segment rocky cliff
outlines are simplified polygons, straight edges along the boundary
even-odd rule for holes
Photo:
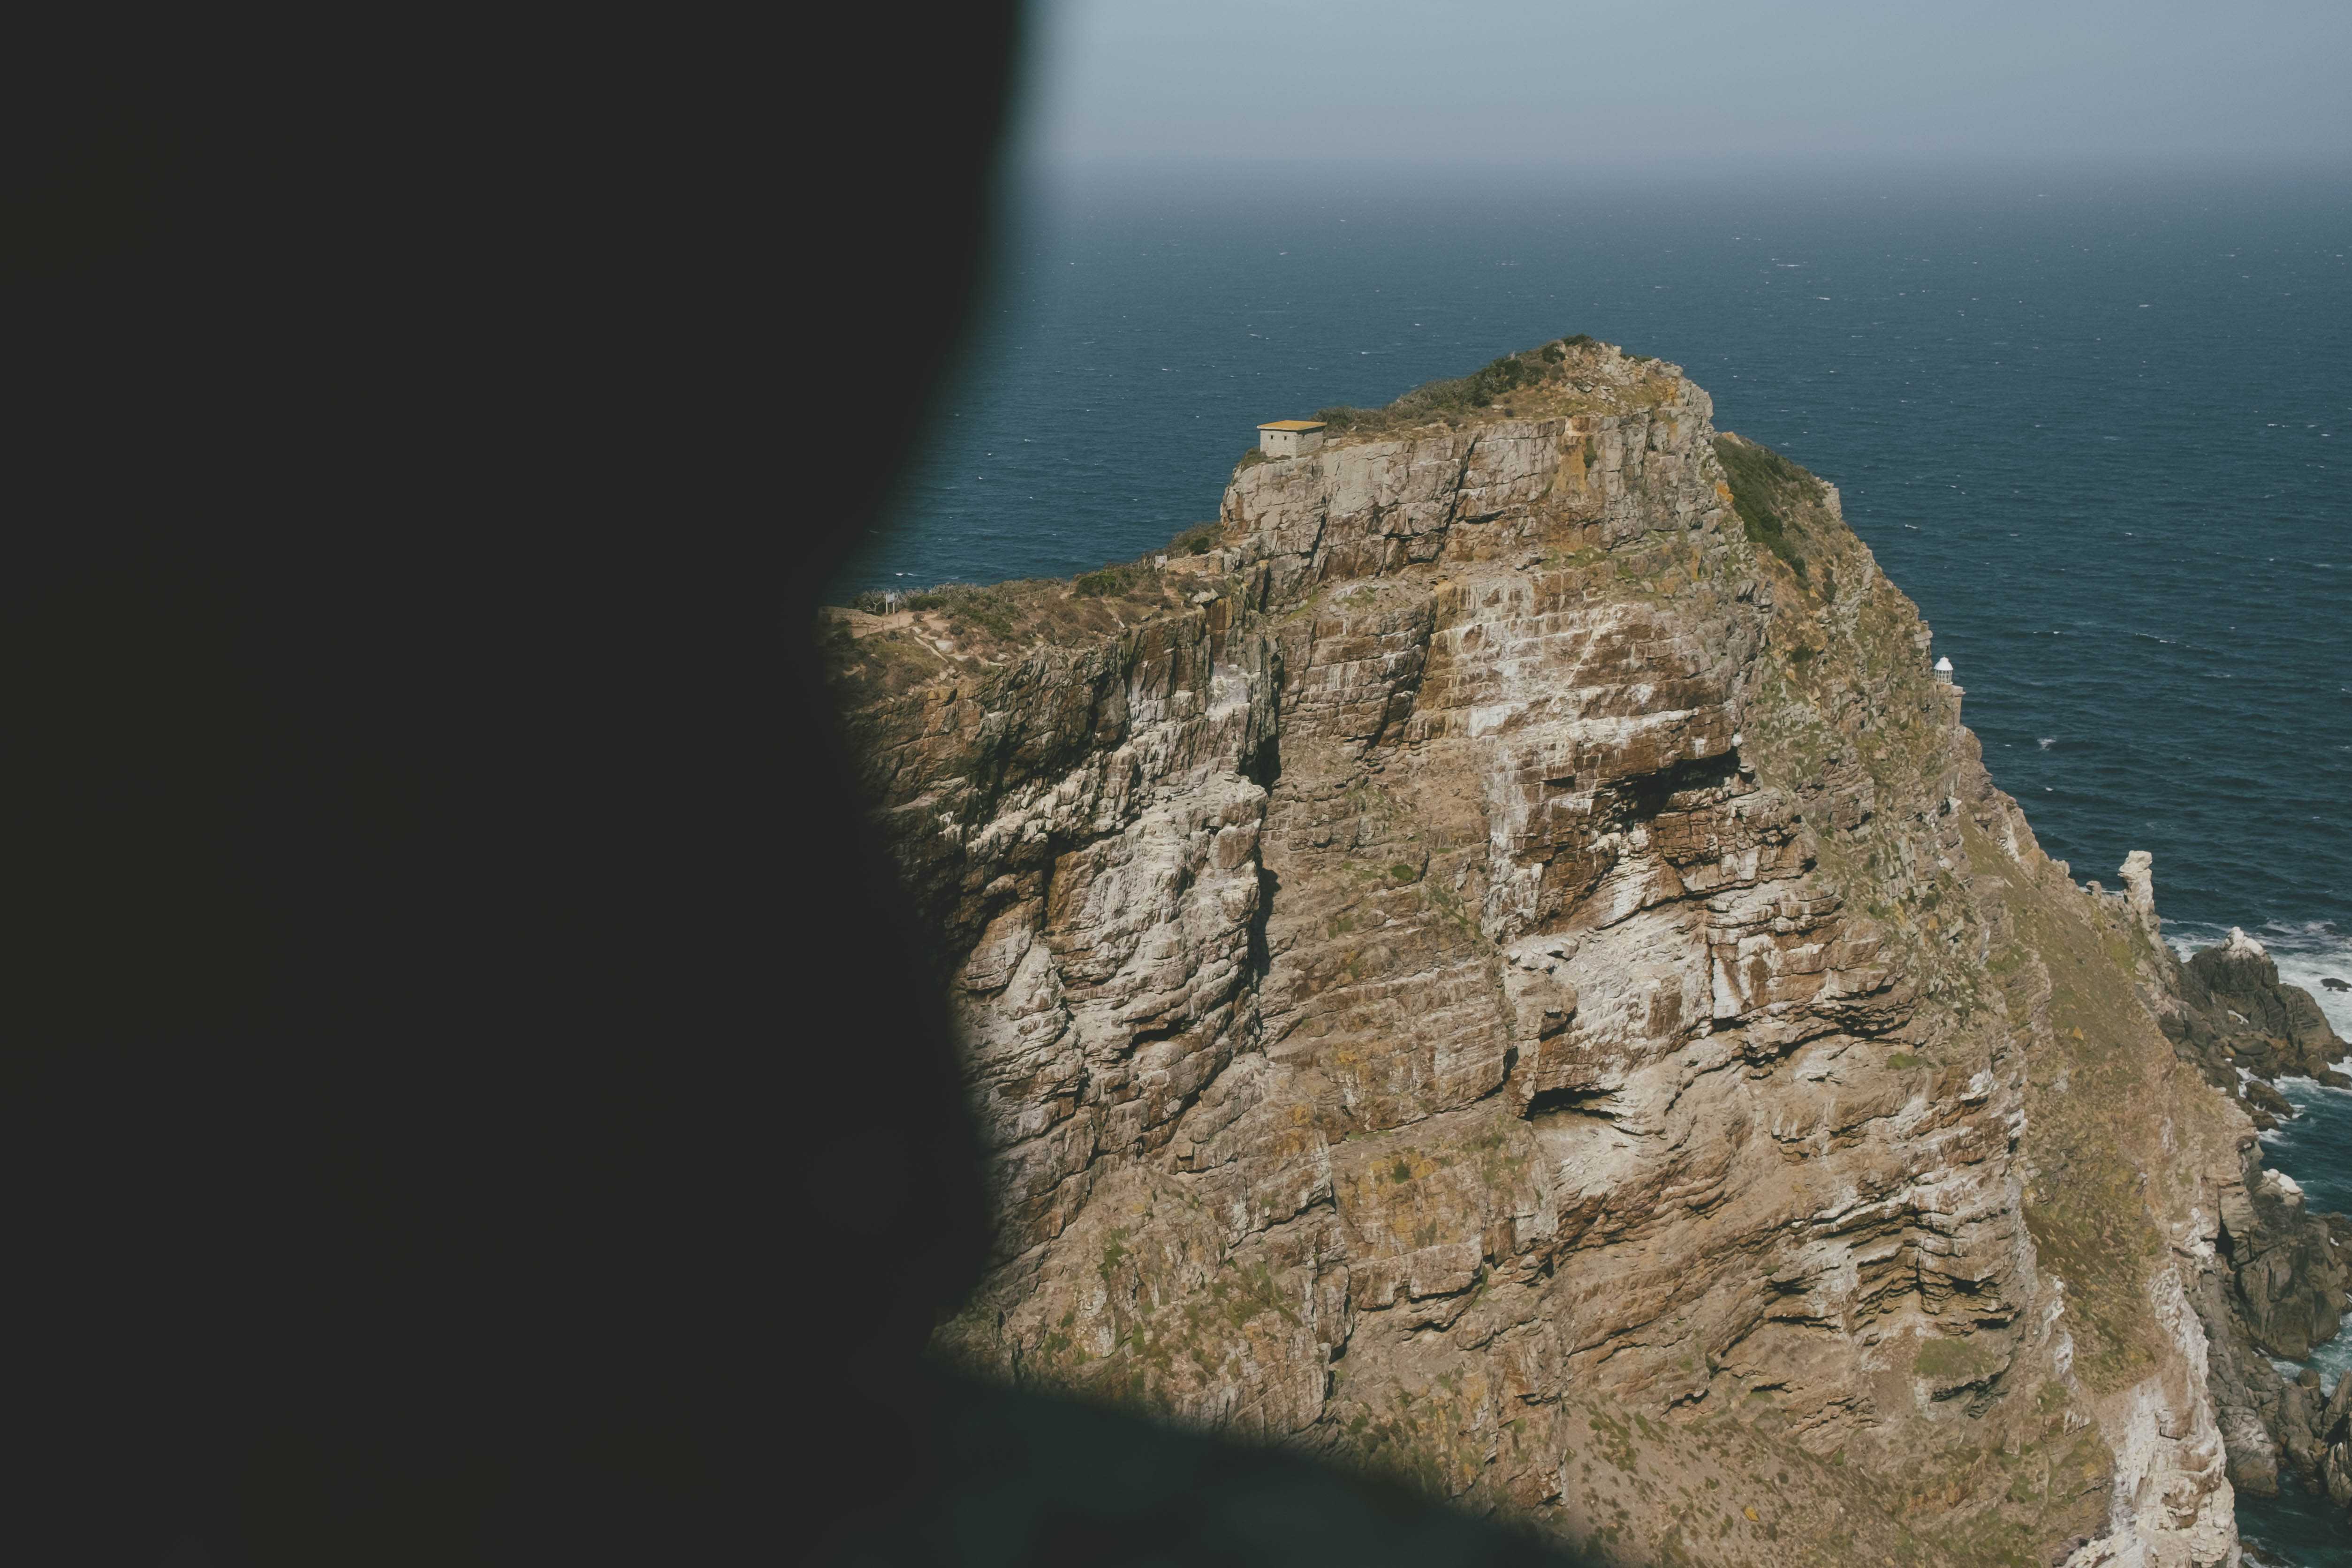
[[[1009,1378],[1129,1404],[1379,1469],[1623,1563],[2220,1563],[2235,1558],[2231,1476],[2276,1475],[2281,1386],[2261,1389],[2242,1303],[2270,1301],[2272,1348],[2335,1328],[2305,1219],[2262,1171],[2250,1113],[2165,1032],[2180,985],[2148,905],[2079,889],[1988,777],[1916,612],[1842,522],[1834,488],[1712,424],[1709,399],[1673,366],[1570,339],[1375,413],[1348,413],[1319,453],[1241,465],[1215,521],[1150,561],[1056,582],[935,591],[884,615],[835,612],[823,633],[875,811],[934,931],[991,1158],[998,1245],[986,1286],[937,1336],[940,1353]],[[2240,1380],[2226,1412],[2208,1388],[2217,1356]]]

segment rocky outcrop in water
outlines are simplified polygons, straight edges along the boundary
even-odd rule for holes
[[[1986,775],[1955,688],[1932,676],[1927,628],[1842,522],[1832,487],[1713,426],[1707,397],[1673,367],[1570,340],[1522,358],[1490,405],[1342,419],[1320,453],[1237,470],[1217,518],[1166,558],[1062,582],[935,591],[888,615],[835,614],[824,635],[876,812],[939,939],[992,1164],[999,1242],[989,1281],[937,1345],[966,1365],[1391,1471],[1473,1509],[1511,1513],[1615,1562],[2223,1563],[2235,1552],[2230,1469],[2252,1440],[2225,1429],[2207,1379],[2249,1354],[2241,1311],[2277,1343],[2319,1324],[2297,1291],[2311,1264],[2262,1172],[2248,1115],[2178,1055],[2155,1016],[2166,955],[2147,898],[2085,898]],[[2273,1416],[2252,1387],[2228,1412],[2272,1445]]]
[[[2281,982],[2275,964],[2260,942],[2233,928],[2227,941],[2201,949],[2179,967],[2177,988],[2181,1006],[2164,1019],[2168,1034],[2223,1088],[2229,1076],[2250,1075],[2267,1083],[2282,1076],[2307,1077],[2340,1088],[2352,1087],[2352,1079],[2333,1066],[2352,1050],[2335,1034],[2315,998],[2301,988]]]
[[[2233,1484],[2266,1497],[2298,1477],[2306,1485],[2318,1481],[2320,1455],[2314,1440],[2316,1406],[2278,1370],[2272,1357],[2299,1359],[2336,1333],[2352,1270],[2344,1249],[2347,1235],[2336,1219],[2305,1214],[2302,1191],[2282,1175],[2262,1169],[2249,1158],[2247,1182],[2222,1189],[2223,1206],[2211,1266],[2200,1277],[2194,1300],[2210,1338],[2210,1384],[2223,1437]]]

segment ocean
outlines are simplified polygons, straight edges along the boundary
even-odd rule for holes
[[[1215,513],[1223,482],[1262,421],[1370,403],[1558,336],[1583,332],[1679,363],[1715,398],[1717,425],[1773,446],[1840,486],[1848,520],[1935,628],[1996,781],[2019,799],[2047,852],[2108,885],[2128,850],[2149,850],[2168,936],[2185,951],[2242,926],[2352,1039],[2352,993],[2324,988],[2324,977],[2352,982],[2352,179],[2278,172],[1765,173],[1730,179],[1269,167],[1109,167],[1032,180],[1014,201],[964,363],[945,392],[887,523],[845,571],[839,592],[1069,573],[1140,556]],[[2352,1092],[2289,1085],[2303,1115],[2269,1139],[2269,1159],[2305,1185],[2315,1207],[2352,1210]],[[2243,1531],[2313,1568],[2352,1563],[2341,1517],[2293,1498],[2240,1502]],[[2331,1380],[2352,1365],[2351,1333],[2315,1356]]]

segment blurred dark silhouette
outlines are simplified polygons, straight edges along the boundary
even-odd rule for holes
[[[11,1306],[9,1557],[50,1564],[877,1561],[1494,1560],[1534,1549],[1406,1497],[1284,1459],[927,1371],[920,1346],[977,1276],[986,1235],[976,1161],[937,999],[904,983],[916,935],[845,785],[804,630],[842,552],[882,508],[978,279],[1017,37],[1014,6],[943,8],[888,37],[499,25],[389,16],[365,34],[233,13],[20,43],[11,60],[0,234],[8,374],[5,657],[12,928],[1,1090]]]

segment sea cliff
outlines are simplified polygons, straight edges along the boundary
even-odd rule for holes
[[[2281,1062],[2333,1051],[2268,977],[2283,1032],[2221,1028],[2260,988],[2237,959],[2182,966],[2161,943],[2152,869],[2136,856],[2120,895],[2079,887],[1989,777],[1917,612],[1843,522],[1834,487],[1712,423],[1710,400],[1675,366],[1568,339],[1387,410],[1341,415],[1320,452],[1240,465],[1215,519],[1155,559],[1059,582],[938,591],[881,612],[830,612],[822,629],[851,751],[940,955],[990,1163],[997,1244],[988,1281],[935,1345],[968,1366],[1371,1466],[1623,1563],[2222,1563],[2235,1559],[2234,1487],[2352,1469],[2344,1405],[2281,1381],[2267,1361],[2334,1333],[2345,1281],[2326,1227],[2260,1165],[2253,1102],[2227,1066],[2260,1034]]]

